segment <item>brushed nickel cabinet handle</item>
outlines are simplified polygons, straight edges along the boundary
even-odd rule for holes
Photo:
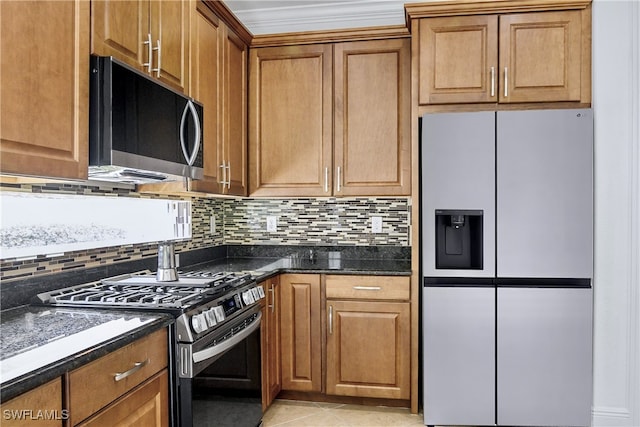
[[[329,327],[329,334],[333,334],[333,308],[330,304],[329,309],[328,319]]]
[[[339,165],[337,168],[337,192],[340,192],[341,190],[341,178],[342,180],[341,173],[341,168]]]
[[[151,72],[152,64],[152,52],[153,48],[152,47],[151,35],[152,34],[148,33],[147,38],[148,39],[143,42],[143,45],[148,45],[148,59],[146,63],[142,63],[144,64],[142,65],[147,67],[147,72]]]
[[[504,93],[504,94],[505,99],[508,95],[508,69],[506,66],[504,69],[504,86],[505,84]]]
[[[145,361],[139,362],[134,363],[134,366],[130,369],[124,372],[114,374],[114,381],[118,382],[128,377],[141,369],[148,364],[149,364],[150,360],[151,359],[146,359]]]
[[[158,67],[151,70],[156,72],[156,77],[158,78],[160,77],[161,69],[161,59],[162,55],[161,48],[160,40],[158,38],[157,43],[157,45],[153,50],[158,52],[157,57],[157,66]]]
[[[381,287],[377,286],[353,286],[353,289],[356,290],[363,290],[378,291],[382,289]]]
[[[327,193],[328,191],[328,167],[325,167],[324,185],[324,192]]]
[[[222,184],[224,190],[224,187],[226,183],[226,168],[224,160],[223,162],[219,167],[221,170],[222,168],[222,181],[219,181],[220,184]]]
[[[269,293],[270,291],[272,304],[268,305],[269,308],[271,308],[271,312],[274,313],[275,311],[275,302],[274,285],[272,284],[270,284]]]
[[[491,67],[490,71],[491,73],[491,95],[489,96],[494,97],[495,95],[495,67]]]

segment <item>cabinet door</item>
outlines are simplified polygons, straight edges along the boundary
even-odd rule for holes
[[[581,101],[581,34],[582,28],[580,11],[551,12],[512,14],[500,16],[500,68],[502,88],[500,92],[500,102],[573,101]]]
[[[217,193],[221,192],[222,171],[221,166],[222,162],[220,105],[220,88],[222,72],[221,59],[221,53],[222,29],[218,19],[202,0],[196,3],[191,26],[191,71],[190,84],[191,88],[190,95],[203,104],[204,114],[203,127],[204,179],[192,182],[192,190]]]
[[[405,39],[357,42],[336,44],[334,48],[334,178],[334,195],[410,195],[410,136],[411,132],[410,109],[410,39]]]
[[[409,303],[343,301],[327,300],[327,367],[326,380],[327,394],[339,395],[401,399],[410,399],[410,380]]]
[[[280,277],[281,295],[281,326],[282,390],[307,391],[321,391],[322,378],[321,361],[320,275],[292,274],[285,274]]]
[[[266,305],[263,313],[264,325],[263,356],[263,410],[266,410],[281,390],[281,368],[280,345],[280,289],[278,276],[263,282],[262,285],[266,293]]]
[[[227,186],[225,193],[243,196],[247,194],[247,132],[246,128],[247,114],[247,55],[248,49],[244,42],[228,28],[225,27],[222,40],[223,52],[223,129],[224,153],[223,157],[225,161]]]
[[[151,53],[149,49],[153,47],[144,43],[148,38],[150,33],[149,26],[149,0],[116,1],[110,0],[96,0],[91,2],[91,53],[102,56],[112,56],[138,69],[148,71],[149,67],[142,64],[148,64]]]
[[[62,427],[63,423],[62,419],[67,417],[68,412],[62,410],[62,382],[60,377],[47,383],[18,396],[10,400],[3,402],[0,406],[0,410],[2,414],[2,427],[20,427],[36,425],[39,427]],[[44,411],[42,413],[50,415],[52,419],[44,419],[30,420],[31,417],[35,417],[40,411]]]
[[[0,98],[0,116],[2,120],[0,131],[0,168],[3,173],[11,173],[63,178],[86,179],[88,160],[89,36],[89,2],[79,1],[0,2],[0,47],[2,59],[0,67],[0,79],[2,94]]]
[[[95,416],[80,424],[81,427],[110,427],[115,425],[125,427],[145,426],[150,427],[169,427],[169,400],[168,371],[165,369],[157,375],[136,389],[124,396]]]
[[[419,104],[497,102],[498,28],[498,18],[494,15],[478,15],[437,18],[428,18],[419,20]]]
[[[331,194],[332,176],[332,45],[312,45],[255,49],[251,51],[250,72],[250,142],[250,194],[258,196],[325,196]]]
[[[183,92],[187,91],[188,73],[188,30],[189,0],[175,0],[171,1],[150,1],[150,31],[154,48],[159,49],[154,52],[153,59],[153,66],[156,70],[153,75],[168,84]]]

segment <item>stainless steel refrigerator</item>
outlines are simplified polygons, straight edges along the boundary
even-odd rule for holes
[[[593,169],[593,118],[591,109],[575,109],[425,114],[421,121],[421,216],[422,242],[423,396],[425,425],[589,426],[591,421],[592,379]]]

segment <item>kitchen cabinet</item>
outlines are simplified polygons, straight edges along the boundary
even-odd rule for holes
[[[0,82],[2,89],[0,100],[0,115],[2,119],[0,130],[0,170],[4,173],[61,178],[86,179],[88,170],[89,29],[89,3],[82,0],[75,1],[0,2],[0,50],[2,54],[0,69]]]
[[[143,419],[145,425],[169,426],[169,394],[167,369],[168,363],[168,341],[166,329],[162,329],[137,341],[72,371],[68,375],[69,412],[71,425],[128,425],[135,425]]]
[[[410,399],[410,327],[409,278],[390,276],[337,276],[327,275],[325,279],[326,293],[327,338],[326,349],[326,393],[332,395],[397,399]]]
[[[250,65],[250,171],[250,194],[258,196],[305,196],[410,195],[410,44],[408,38],[357,42],[260,48],[252,50]]]
[[[322,387],[321,330],[321,312],[320,275],[314,274],[285,274],[280,276],[280,306],[281,360],[282,390],[320,392]]]
[[[262,372],[263,382],[262,386],[263,400],[263,411],[267,409],[280,391],[282,386],[281,382],[280,331],[280,288],[278,275],[265,281],[260,284],[265,290],[266,294],[266,303],[263,309],[262,346]]]
[[[418,45],[418,68],[419,104],[485,103],[568,102],[590,103],[590,11],[588,1],[577,6],[580,10],[560,10],[518,13],[482,14],[470,4],[468,10],[455,10],[454,16],[446,16],[446,10],[439,10],[436,17],[416,19],[412,24],[415,39]],[[410,16],[430,16],[429,8],[417,7],[409,10]]]
[[[27,426],[36,424],[45,427],[62,427],[64,419],[68,416],[68,411],[62,409],[62,378],[57,378],[49,382],[5,402],[0,405],[0,409],[2,413],[2,425],[9,427]]]
[[[186,190],[214,194],[223,194],[243,196],[247,194],[247,133],[246,129],[247,111],[247,61],[248,49],[246,43],[228,26],[215,13],[204,1],[192,1],[190,70],[189,95],[203,105],[204,114],[202,139],[204,156],[203,163],[204,179],[192,181],[187,189],[182,182],[175,182],[143,185],[139,190],[147,192],[182,192]]]
[[[164,1],[138,0],[129,1],[109,0],[92,0],[91,5],[91,53],[102,56],[112,56],[140,70],[185,93],[188,87],[189,44],[189,0]]]

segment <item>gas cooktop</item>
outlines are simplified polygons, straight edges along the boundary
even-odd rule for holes
[[[147,271],[113,277],[94,282],[43,293],[37,295],[37,302],[47,305],[87,307],[125,307],[151,309],[185,309],[229,292],[233,289],[253,281],[251,275],[221,272],[201,271],[187,271],[180,274],[179,281],[161,282],[157,281],[155,275]]]

